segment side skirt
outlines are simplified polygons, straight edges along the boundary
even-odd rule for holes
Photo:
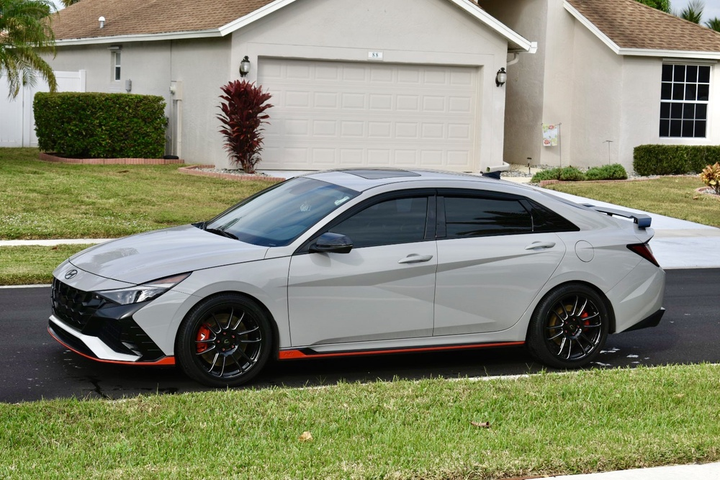
[[[318,358],[345,357],[372,355],[377,355],[442,351],[461,350],[502,347],[521,346],[525,344],[524,340],[519,342],[509,342],[478,344],[451,345],[427,347],[416,347],[368,350],[328,352],[317,352],[311,348],[291,349],[280,350],[278,357],[279,360],[288,360]]]

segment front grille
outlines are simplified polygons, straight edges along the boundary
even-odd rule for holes
[[[95,313],[105,303],[104,300],[91,292],[86,292],[72,287],[54,278],[52,288],[52,307],[54,315],[67,324],[81,330],[85,327],[90,319]]]
[[[138,355],[141,361],[154,361],[165,356],[162,351],[148,336],[137,323],[133,320],[132,315],[144,305],[140,304],[120,305],[104,299],[93,292],[86,292],[72,287],[54,278],[52,288],[52,309],[55,316],[65,324],[76,329],[85,335],[96,337],[117,353],[132,355]],[[62,329],[57,328],[58,338],[63,335]],[[72,343],[63,338],[67,345]]]

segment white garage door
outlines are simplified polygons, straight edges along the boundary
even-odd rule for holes
[[[362,167],[438,168],[459,171],[475,170],[475,141],[478,73],[475,68],[367,63],[352,63],[275,59],[260,59],[258,83],[272,94],[269,125],[265,127],[265,140],[260,167],[266,169],[315,170],[331,168]]]

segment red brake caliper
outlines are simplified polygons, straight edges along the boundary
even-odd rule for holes
[[[586,312],[583,312],[581,315],[581,319],[583,319],[583,323],[585,326],[589,326],[590,322],[587,318],[590,315]]]
[[[199,342],[205,341],[210,337],[211,333],[209,329],[204,325],[199,328],[196,339]],[[209,348],[207,343],[197,343],[196,345],[197,353],[203,353]]]

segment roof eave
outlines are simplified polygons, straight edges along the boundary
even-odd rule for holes
[[[219,30],[223,36],[240,29],[286,6],[295,2],[297,0],[276,0],[248,14],[220,27]]]
[[[71,45],[89,45],[106,44],[130,42],[139,42],[160,41],[204,38],[215,38],[224,36],[219,29],[212,29],[208,30],[183,32],[175,32],[148,34],[109,36],[107,37],[94,37],[56,40],[55,45],[59,47]]]
[[[483,10],[479,8],[477,4],[469,0],[452,0],[456,5],[507,39],[510,43],[514,44],[517,48],[511,48],[516,51],[519,50],[532,54],[536,53],[537,49],[537,42],[532,42],[526,39],[493,17]]]
[[[698,51],[665,50],[650,49],[619,48],[618,55],[654,57],[682,59],[705,60],[711,60],[715,61],[720,60],[720,52]]]

